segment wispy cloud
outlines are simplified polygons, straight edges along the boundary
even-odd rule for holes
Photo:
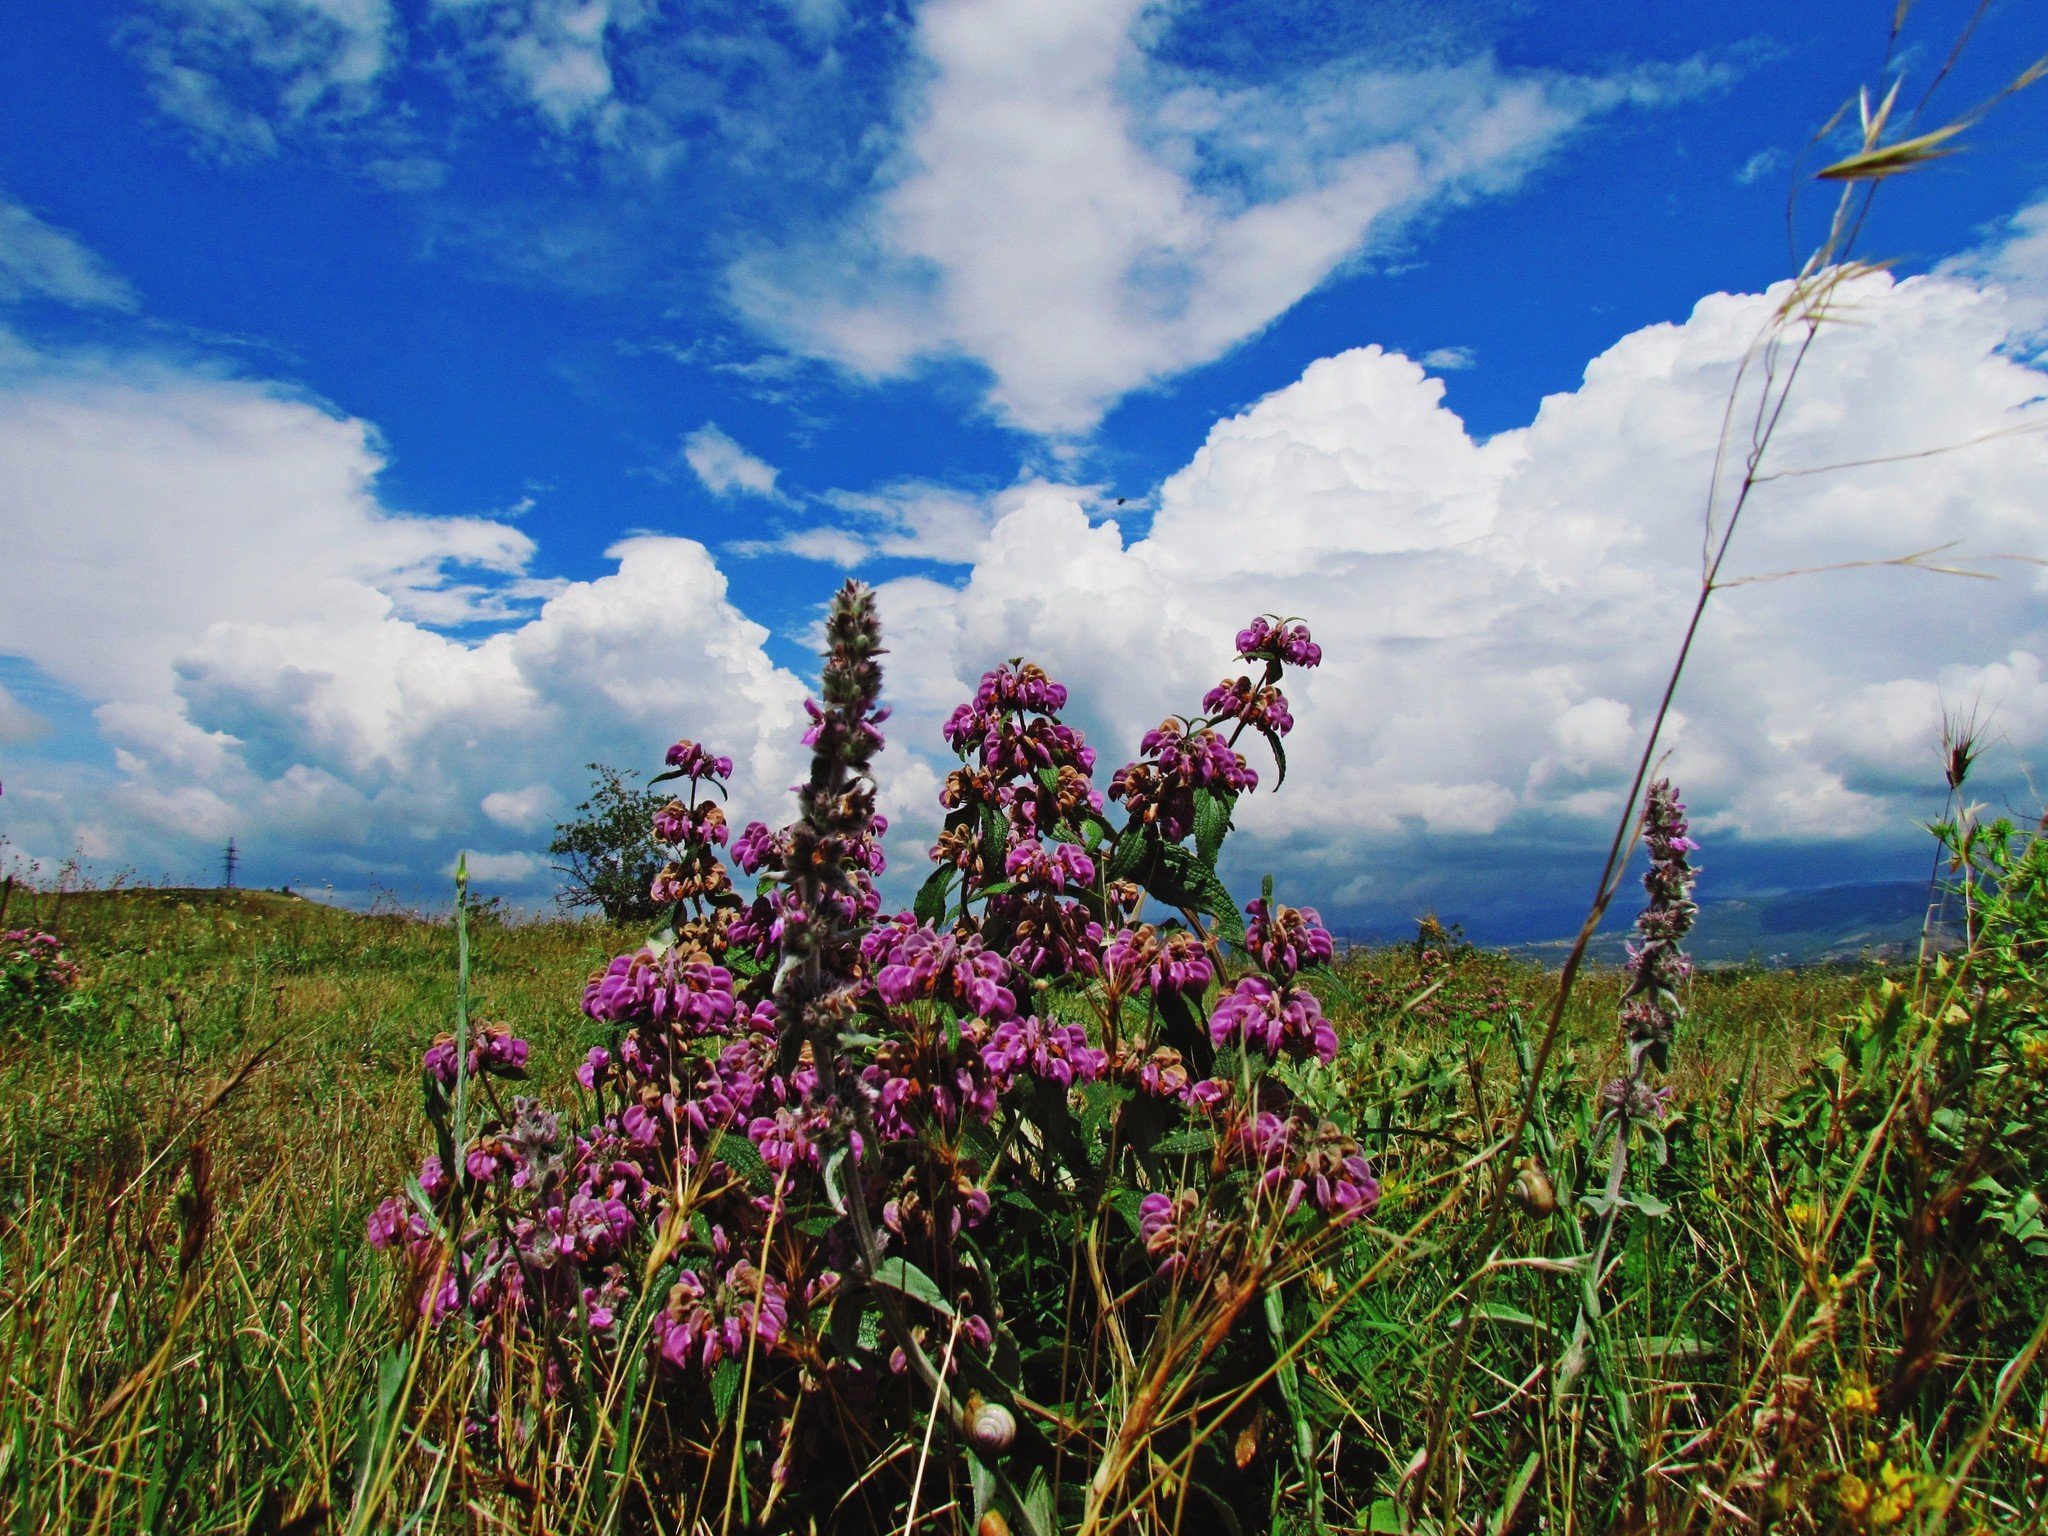
[[[1788,157],[1782,149],[1775,147],[1767,147],[1752,155],[1735,173],[1735,180],[1742,185],[1751,185],[1784,169],[1789,163]]]
[[[209,152],[228,158],[267,155],[278,150],[281,133],[311,123],[361,118],[378,104],[380,80],[398,59],[403,41],[390,0],[148,0],[122,32],[147,74],[157,108],[194,134]]]
[[[1433,349],[1424,353],[1420,360],[1424,367],[1436,371],[1460,371],[1476,367],[1477,359],[1475,351],[1468,346],[1447,346]]]
[[[691,470],[707,489],[720,496],[745,495],[772,500],[786,500],[777,489],[778,469],[745,449],[713,422],[708,422],[684,437],[680,453]]]
[[[126,279],[74,236],[43,221],[27,209],[0,196],[0,302],[39,297],[79,307],[134,311],[138,299]]]
[[[935,0],[919,13],[916,35],[924,66],[900,104],[902,147],[887,183],[846,222],[745,255],[729,271],[731,302],[765,335],[869,377],[899,376],[931,360],[966,359],[988,370],[992,409],[1023,430],[1058,437],[1085,434],[1124,395],[1216,358],[1264,327],[1360,253],[1384,247],[1434,209],[1509,190],[1587,120],[1625,105],[1662,102],[1714,85],[1722,72],[1700,62],[1597,79],[1508,70],[1488,57],[1405,68],[1345,60],[1266,84],[1219,83],[1162,62],[1142,47],[1143,0]]]

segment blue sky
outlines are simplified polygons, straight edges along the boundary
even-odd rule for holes
[[[728,735],[760,815],[775,815],[819,602],[846,568],[880,584],[899,648],[901,748],[888,789],[907,866],[930,829],[937,717],[982,666],[1030,646],[1067,670],[1104,751],[1215,680],[1235,627],[1262,606],[1302,613],[1336,644],[1300,703],[1296,777],[1247,819],[1246,860],[1287,866],[1310,898],[1362,925],[1438,905],[1501,937],[1551,929],[1578,896],[1615,777],[1656,689],[1734,361],[1830,204],[1808,183],[1788,237],[1785,202],[1817,128],[1880,68],[1890,5],[1569,7],[947,0],[892,8],[812,0],[681,7],[654,0],[149,0],[31,8],[0,65],[0,535],[15,552],[0,586],[0,828],[15,856],[197,880],[233,832],[255,881],[426,898],[461,845],[518,901],[546,898],[545,829],[576,800],[586,758],[647,763],[674,734]],[[1954,539],[1972,556],[2041,555],[2038,343],[2048,282],[2048,96],[2005,102],[1950,160],[1885,188],[1865,253],[1897,259],[1821,351],[1783,449],[1794,467],[1987,441],[1928,461],[1793,482],[1760,509],[1752,570],[1887,558]],[[1980,707],[1999,737],[1986,782],[2016,801],[2048,732],[2041,591],[2030,566],[1994,563],[1995,585],[1891,569],[1729,592],[1677,741],[1729,890],[1917,872],[1941,706]],[[2037,10],[1996,4],[1929,111],[1971,107],[2048,47]],[[1897,60],[1907,102],[1927,89],[1969,7],[1924,5]]]

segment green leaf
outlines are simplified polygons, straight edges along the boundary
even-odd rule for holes
[[[741,1383],[742,1373],[740,1362],[736,1358],[728,1357],[719,1362],[713,1373],[710,1385],[715,1418],[722,1422],[728,1418]]]
[[[1106,879],[1113,880],[1133,878],[1146,861],[1147,851],[1157,846],[1155,837],[1147,830],[1135,830],[1127,828],[1118,838],[1106,870]]]
[[[1001,879],[1005,873],[1005,860],[1008,849],[1009,826],[1005,817],[993,808],[984,808],[980,840],[983,880],[992,882]]]
[[[1235,795],[1218,795],[1205,787],[1195,791],[1195,836],[1197,857],[1204,866],[1214,871],[1223,841],[1231,828]]]
[[[1167,906],[1204,912],[1215,919],[1219,931],[1232,942],[1243,944],[1246,932],[1236,903],[1216,873],[1186,849],[1175,845],[1160,846],[1154,871],[1146,881],[1147,892]]]
[[[872,1277],[874,1284],[889,1288],[931,1307],[943,1315],[951,1316],[954,1310],[936,1283],[924,1272],[900,1257],[891,1257],[883,1260]]]
[[[948,891],[956,872],[952,865],[946,864],[935,869],[919,888],[913,904],[913,914],[921,923],[940,924],[945,917]]]
[[[1265,738],[1275,758],[1277,774],[1274,786],[1276,790],[1284,783],[1287,771],[1286,755],[1281,737],[1269,727],[1261,727],[1261,733]]]

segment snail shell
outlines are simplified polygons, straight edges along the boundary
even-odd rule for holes
[[[1533,1158],[1523,1163],[1514,1181],[1514,1194],[1521,1205],[1532,1214],[1546,1216],[1553,1214],[1558,1207],[1555,1191],[1546,1173]]]
[[[1010,1536],[1011,1529],[1005,1516],[999,1511],[992,1509],[983,1514],[977,1528],[977,1536]]]
[[[1002,1404],[985,1401],[977,1396],[969,1401],[965,1434],[969,1442],[976,1450],[991,1453],[1000,1453],[1009,1447],[1016,1434],[1016,1420],[1011,1411]]]

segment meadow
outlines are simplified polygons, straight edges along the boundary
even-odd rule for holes
[[[2038,1173],[2048,1061],[2036,971],[2043,930],[1980,928],[1973,953],[1920,968],[1702,971],[1692,980],[1653,1167],[1593,1289],[1603,1300],[1590,1341],[1585,1328],[1601,1086],[1616,1073],[1622,971],[1589,971],[1574,988],[1496,1229],[1486,1222],[1503,1131],[1524,1100],[1533,1028],[1556,993],[1557,974],[1424,933],[1413,946],[1339,954],[1315,976],[1341,1045],[1331,1069],[1381,1186],[1368,1218],[1319,1243],[1213,1389],[1205,1473],[1185,1479],[1168,1465],[1189,1425],[1156,1424],[1158,1485],[1102,1530],[2041,1530],[2048,1493],[2048,1398],[2038,1366],[2048,1234],[1984,1188]],[[463,1431],[479,1346],[425,1335],[403,1267],[364,1243],[364,1220],[431,1138],[420,1091],[420,1053],[458,1014],[457,931],[445,916],[353,914],[270,893],[138,890],[14,894],[5,923],[58,933],[82,974],[57,1006],[15,1009],[0,1036],[0,1512],[11,1531],[736,1530],[774,1526],[775,1515],[736,1502],[716,1450],[647,1427],[692,1406],[647,1381],[570,1433],[535,1394],[524,1432],[487,1449]],[[530,1080],[565,1111],[578,1097],[572,1068],[611,1033],[578,1009],[586,975],[639,938],[594,922],[507,922],[469,920],[468,1008],[531,1042]],[[974,1495],[933,1445],[931,1405],[907,1375],[872,1462],[807,1502],[799,1529],[975,1529]],[[1076,1433],[1064,1482],[1086,1482],[1077,1458],[1115,1426],[1113,1396]],[[1435,1429],[1443,1436],[1427,1489],[1417,1465]]]

